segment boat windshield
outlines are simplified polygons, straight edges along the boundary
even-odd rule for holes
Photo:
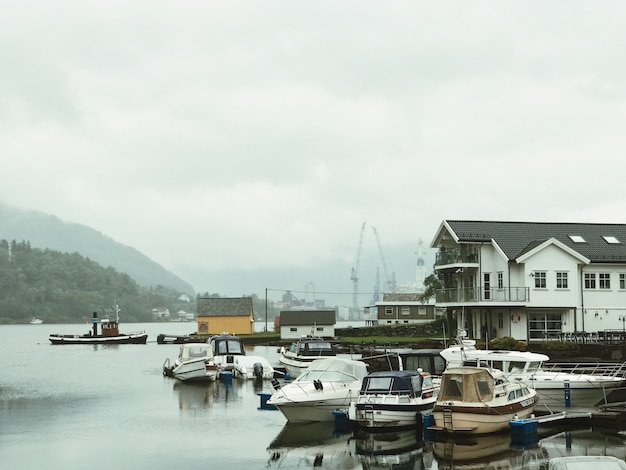
[[[242,347],[242,343],[237,340],[218,340],[217,343],[217,349],[216,354],[220,355],[229,354],[244,354]]]
[[[294,381],[301,382],[310,382],[315,380],[319,380],[323,382],[342,382],[358,380],[355,376],[350,374],[343,371],[331,370],[324,371],[316,370],[309,370],[311,371],[306,371],[298,376]]]

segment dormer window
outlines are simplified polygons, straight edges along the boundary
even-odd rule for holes
[[[620,244],[620,242],[616,237],[612,236],[603,236],[602,238],[609,244]]]
[[[569,235],[569,238],[575,243],[586,243],[585,239],[582,236],[578,235]]]

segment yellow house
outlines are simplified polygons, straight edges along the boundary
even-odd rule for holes
[[[210,335],[219,334],[223,332],[228,332],[232,334],[252,334],[254,331],[254,325],[253,306],[251,297],[232,298],[206,297],[199,297],[197,300],[197,319],[198,327],[197,332],[201,335]]]

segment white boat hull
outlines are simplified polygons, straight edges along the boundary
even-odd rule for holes
[[[355,399],[358,394],[360,383],[355,387],[349,388],[347,387],[343,390],[326,392],[314,390],[308,394],[308,399],[305,400],[291,401],[287,398],[274,395],[267,403],[276,406],[290,423],[321,422],[334,420],[333,411],[340,409],[347,409],[351,401]]]
[[[444,410],[434,409],[433,414],[436,428],[447,432],[456,433],[487,434],[502,432],[509,428],[509,422],[515,419],[524,419],[529,418],[533,411],[533,407],[529,407],[515,412],[491,414],[476,412],[457,410],[452,411],[451,428],[444,418]]]
[[[175,366],[172,370],[172,375],[177,379],[183,381],[215,381],[217,370],[215,369],[210,369],[209,366],[204,358],[194,360],[190,360]]]
[[[433,398],[427,401],[423,401],[404,404],[398,403],[391,403],[391,396],[387,403],[370,404],[361,402],[354,402],[350,403],[349,414],[349,419],[357,424],[362,428],[369,430],[377,430],[422,426],[423,414],[431,411],[437,398]]]

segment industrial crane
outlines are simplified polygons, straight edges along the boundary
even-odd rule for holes
[[[351,279],[353,283],[353,309],[355,313],[359,310],[358,301],[358,291],[359,271],[359,267],[360,257],[363,239],[364,229],[365,231],[366,222],[363,222],[360,233],[359,242],[352,269],[351,274]]]
[[[376,228],[372,226],[373,231],[375,236],[382,265],[383,265],[383,269],[387,285],[387,292],[396,292],[396,285],[395,272],[393,272],[389,276],[389,271],[387,263],[383,252],[378,233]]]

